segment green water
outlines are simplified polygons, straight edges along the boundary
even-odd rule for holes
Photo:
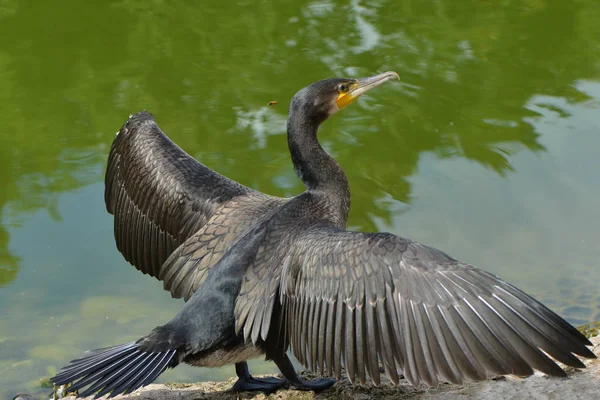
[[[399,71],[403,84],[388,84],[369,94],[325,124],[319,136],[347,172],[353,196],[350,226],[358,230],[387,230],[442,248],[452,255],[493,272],[539,298],[574,324],[600,319],[600,159],[600,4],[597,0],[559,1],[530,0],[493,2],[469,1],[454,2],[396,0],[309,2],[242,1],[229,3],[147,1],[0,1],[0,399],[21,391],[40,394],[39,381],[85,350],[134,340],[172,317],[182,304],[161,290],[161,283],[136,271],[123,260],[112,241],[112,219],[103,205],[103,170],[113,136],[130,113],[148,108],[160,125],[183,148],[209,166],[249,186],[279,196],[292,196],[303,189],[291,168],[285,138],[286,105],[297,90],[317,79],[334,76],[364,76],[387,70]],[[234,376],[232,367],[215,370],[180,367],[161,376],[161,381],[196,381]],[[271,363],[253,362],[254,373],[275,371]]]

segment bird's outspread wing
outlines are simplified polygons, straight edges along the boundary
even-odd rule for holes
[[[299,361],[309,368],[340,377],[342,365],[351,380],[365,381],[369,375],[374,383],[379,384],[379,368],[381,364],[392,380],[397,382],[400,371],[412,385],[436,386],[440,380],[459,383],[465,378],[480,380],[492,374],[531,375],[534,368],[550,375],[564,376],[564,372],[549,356],[569,366],[583,367],[576,355],[593,358],[589,341],[567,322],[525,293],[491,274],[456,260],[439,250],[387,233],[370,234],[338,230],[327,226],[310,229],[294,242],[291,252],[283,263],[278,291],[286,339]],[[264,318],[254,317],[264,325]]]
[[[111,147],[105,179],[105,199],[107,210],[114,215],[114,232],[118,249],[131,264],[141,271],[158,278],[164,262],[177,247],[202,227],[211,217],[219,206],[234,197],[255,192],[215,172],[192,158],[167,137],[154,121],[152,115],[144,111],[131,116],[117,135]]]

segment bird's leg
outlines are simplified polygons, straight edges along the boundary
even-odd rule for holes
[[[280,370],[284,377],[289,381],[291,385],[300,390],[305,390],[318,392],[327,389],[337,382],[335,379],[326,378],[322,378],[309,381],[301,379],[297,374],[288,356],[284,353],[275,357],[271,357]]]
[[[247,391],[260,391],[266,393],[270,393],[274,392],[286,384],[286,380],[275,378],[253,378],[249,371],[247,362],[241,362],[235,364],[236,373],[238,377],[238,379],[231,390],[236,392]]]

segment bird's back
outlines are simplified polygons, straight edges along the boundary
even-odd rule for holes
[[[173,252],[165,262],[158,278],[164,282],[164,288],[170,291],[173,297],[178,298],[182,297],[187,301],[204,281],[211,268],[217,264],[226,252],[242,238],[249,233],[252,228],[258,226],[278,212],[290,199],[272,197],[258,193],[254,193],[234,198],[218,207],[208,222]]]

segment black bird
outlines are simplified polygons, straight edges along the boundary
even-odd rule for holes
[[[554,360],[582,369],[584,365],[575,355],[594,359],[587,339],[560,317],[523,292],[495,276],[454,259],[441,251],[389,233],[359,233],[345,230],[350,204],[349,184],[341,167],[320,147],[316,132],[323,122],[365,92],[398,76],[394,71],[363,79],[325,79],[300,90],[291,101],[287,129],[288,144],[295,169],[307,191],[291,199],[272,197],[236,183],[197,162],[166,137],[147,111],[131,116],[113,142],[108,162],[105,197],[107,210],[115,216],[115,238],[119,251],[138,269],[163,281],[165,289],[187,301],[178,315],[136,342],[98,350],[68,364],[52,381],[57,384],[74,383],[70,390],[85,389],[80,396],[128,393],[151,382],[166,369],[182,363],[211,367],[235,363],[238,378],[233,390],[273,391],[288,382],[299,389],[324,390],[336,381],[325,378],[307,382],[298,377],[286,353],[290,347],[303,366],[340,380],[343,366],[350,381],[380,383],[380,365],[395,384],[403,375],[413,386],[436,386],[440,380],[459,384],[465,379],[481,380],[492,374],[532,375],[534,368],[552,376],[566,376]],[[251,377],[245,360],[262,355],[275,362],[285,379]]]

